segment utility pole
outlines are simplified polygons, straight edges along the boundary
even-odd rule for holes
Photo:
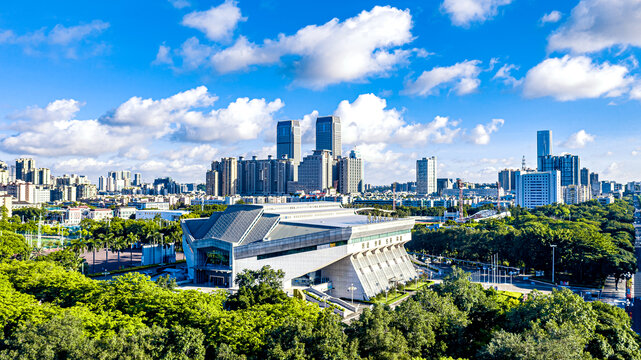
[[[555,274],[555,247],[556,249],[557,245],[550,245],[552,248],[552,283],[555,284],[555,278],[554,280]]]

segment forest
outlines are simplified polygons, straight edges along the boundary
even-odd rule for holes
[[[557,279],[568,281],[572,284],[599,285],[610,275],[620,280],[626,274],[636,272],[636,259],[634,255],[634,228],[632,224],[634,209],[628,201],[618,200],[614,204],[602,205],[594,200],[578,205],[552,205],[538,208],[529,211],[521,208],[511,208],[512,216],[504,219],[448,225],[436,230],[431,230],[424,226],[418,225],[414,228],[412,240],[407,246],[410,250],[474,261],[488,261],[492,254],[497,254],[504,265],[519,267],[527,270],[545,270],[549,278],[552,265],[551,245],[556,245],[555,269],[560,275]]]

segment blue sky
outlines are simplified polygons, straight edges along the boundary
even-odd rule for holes
[[[534,167],[536,129],[552,129],[555,152],[580,154],[583,165],[601,174],[601,178],[622,181],[638,180],[641,167],[641,77],[638,64],[641,44],[641,0],[536,1],[532,0],[452,0],[368,2],[244,1],[145,1],[4,3],[0,9],[0,158],[8,163],[21,156],[35,156],[38,166],[51,168],[55,174],[80,173],[95,179],[110,170],[125,169],[142,172],[146,181],[166,174],[182,181],[202,181],[210,161],[223,156],[275,154],[275,122],[284,119],[304,120],[304,152],[312,151],[314,136],[311,125],[317,115],[339,114],[344,124],[344,151],[357,148],[366,160],[366,181],[374,184],[414,180],[415,159],[435,155],[439,158],[439,177],[462,177],[469,181],[495,181],[498,169],[520,166],[522,156]]]

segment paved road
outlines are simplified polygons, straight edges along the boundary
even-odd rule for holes
[[[635,247],[635,253],[637,260],[638,271],[633,278],[633,304],[631,312],[632,322],[632,327],[635,332],[641,333],[641,204],[635,201],[635,206],[636,210],[634,223],[636,232]]]

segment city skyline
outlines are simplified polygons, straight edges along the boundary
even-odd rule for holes
[[[536,130],[551,129],[555,154],[571,153],[581,157],[581,165],[600,175],[600,180],[633,181],[641,168],[641,141],[636,131],[641,87],[638,79],[639,33],[625,34],[581,26],[581,8],[602,20],[599,26],[633,22],[641,7],[630,2],[616,2],[619,11],[600,12],[603,1],[488,2],[488,7],[467,13],[452,0],[421,5],[393,0],[380,8],[368,3],[321,4],[230,2],[186,2],[178,9],[169,2],[141,2],[131,6],[118,3],[89,11],[83,4],[41,5],[5,4],[0,9],[0,120],[0,159],[8,163],[19,157],[33,157],[41,167],[51,168],[52,174],[75,173],[86,175],[96,184],[98,176],[120,168],[142,173],[145,179],[170,176],[181,182],[202,182],[212,160],[225,157],[276,155],[276,121],[300,120],[303,158],[315,148],[314,121],[317,116],[341,116],[343,153],[357,149],[365,162],[365,183],[382,184],[415,180],[415,161],[425,156],[439,156],[439,177],[459,177],[472,182],[493,182],[502,168],[520,168],[521,157],[525,155],[528,167],[536,168]],[[122,15],[125,6],[154,14],[140,23]],[[609,33],[609,38],[585,44],[578,40],[581,34],[593,39],[595,32]],[[233,49],[253,49],[255,58],[235,59]],[[364,39],[345,25],[346,21],[371,35]],[[224,26],[211,26],[221,13],[230,20]],[[317,34],[316,43],[309,44],[305,34]],[[359,46],[345,47],[340,39],[348,39]],[[282,11],[298,14],[273,20]],[[555,77],[554,86],[545,87],[547,77]],[[563,74],[570,72],[576,81],[568,83]],[[385,34],[372,33],[371,28],[387,29]],[[503,33],[508,26],[519,38]],[[362,63],[344,63],[349,59],[362,59]]]

